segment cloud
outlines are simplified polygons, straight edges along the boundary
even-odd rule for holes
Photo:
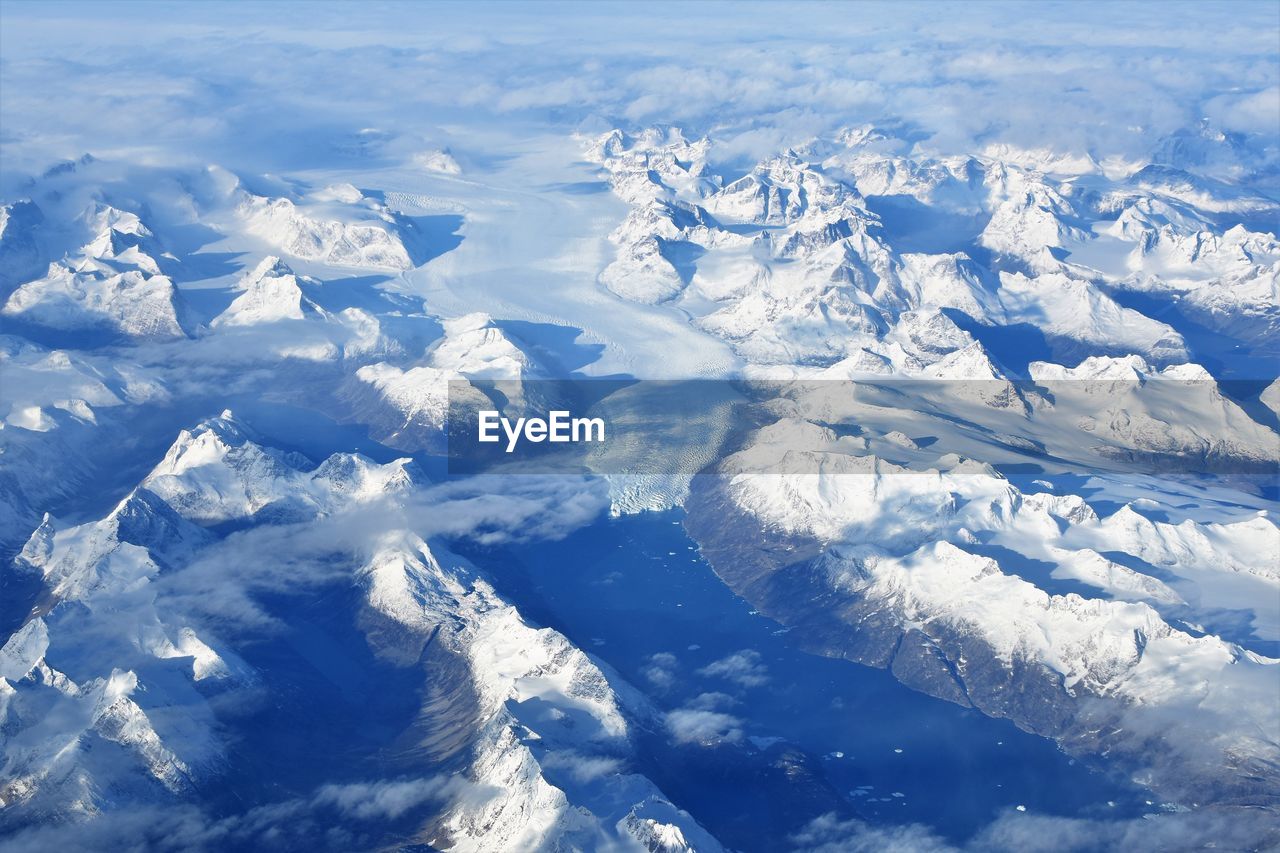
[[[678,659],[672,654],[663,652],[650,655],[647,663],[641,670],[642,675],[655,687],[664,690],[670,689],[675,684]]]
[[[1253,849],[1270,848],[1280,842],[1280,829],[1273,809],[1260,808],[1210,808],[1190,812],[1157,814],[1144,818],[1113,820],[1078,818],[1006,812],[971,839],[968,849],[1028,853],[1080,853],[1102,849],[1125,850],[1203,849],[1210,848],[1237,850]]]
[[[271,631],[279,623],[257,604],[259,597],[272,593],[297,594],[349,579],[386,535],[409,531],[426,540],[465,541],[487,545],[561,538],[599,516],[608,506],[607,484],[561,476],[481,477],[417,489],[402,501],[391,497],[352,505],[343,511],[292,524],[266,524],[235,532],[203,549],[187,566],[157,578],[154,585],[159,603],[180,613],[193,613],[248,628]]]
[[[411,7],[363,11],[357,26],[315,6],[303,28],[271,8],[168,7],[162,12],[80,6],[73,16],[56,6],[6,9],[0,100],[6,130],[0,141],[7,172],[90,151],[163,161],[218,162],[237,170],[287,172],[418,150],[426,139],[464,151],[472,141],[458,127],[500,126],[514,115],[561,135],[592,118],[639,127],[651,122],[677,123],[723,141],[717,156],[753,158],[848,124],[899,122],[923,132],[925,148],[950,154],[979,151],[989,143],[1085,150],[1098,158],[1137,158],[1157,150],[1163,137],[1208,116],[1225,128],[1272,138],[1280,73],[1274,45],[1276,14],[1270,4],[1195,8],[1155,17],[1126,4],[1038,6],[1033,14],[1010,16],[1006,5],[871,5],[850,16],[829,5],[795,6],[788,16],[801,25],[780,27],[775,7],[744,4],[729,20],[715,7],[506,10],[496,33],[485,15]],[[374,154],[343,153],[343,139],[372,126],[391,142]],[[136,37],[143,18],[149,37],[141,45]]]
[[[722,678],[745,688],[758,687],[768,682],[769,678],[767,667],[763,664],[761,655],[753,650],[745,649],[714,662],[697,671],[701,675]]]
[[[482,475],[425,489],[418,493],[405,510],[412,528],[424,537],[464,538],[485,545],[562,538],[596,518],[609,507],[608,484],[602,480],[553,475],[543,476],[529,475],[521,476]]]
[[[591,782],[601,778],[619,773],[623,765],[619,759],[597,755],[585,755],[574,750],[562,750],[548,753],[541,759],[540,764],[545,770],[565,770],[575,782],[582,783]]]
[[[690,708],[684,708],[669,712],[666,716],[665,723],[669,733],[678,743],[697,743],[703,745],[714,745],[720,743],[736,743],[742,739],[741,719],[728,714]]]
[[[1269,134],[1274,135],[1280,126],[1280,87],[1273,86],[1249,93],[1220,95],[1206,102],[1202,111],[1206,117],[1225,130],[1247,133]]]
[[[874,826],[858,819],[846,819],[830,813],[815,819],[790,838],[797,853],[959,853],[1082,853],[1099,850],[1229,849],[1233,850],[1256,849],[1261,838],[1266,848],[1280,841],[1280,833],[1272,810],[1255,808],[1219,808],[1177,813],[1159,813],[1137,818],[1112,820],[1029,814],[1008,810],[960,845],[950,843],[923,825]]]
[[[813,820],[791,838],[795,850],[804,853],[952,853],[957,850],[927,828],[917,824],[890,826],[873,826],[857,819],[840,819],[834,814],[826,814]]]
[[[14,833],[0,841],[2,853],[37,853],[52,849],[140,850],[155,851],[213,851],[229,849],[308,849],[318,851],[368,849],[386,844],[388,823],[399,819],[426,818],[439,810],[442,804],[460,798],[487,797],[493,794],[457,776],[433,776],[400,780],[385,780],[324,786],[310,796],[288,799],[255,807],[240,814],[217,818],[191,805],[174,805],[164,808],[145,806],[107,811],[85,821],[53,824]],[[412,825],[402,830],[408,836]]]
[[[687,703],[687,707],[702,710],[717,710],[730,707],[738,704],[738,700],[727,694],[719,692],[704,692],[695,697]]]
[[[400,781],[387,781],[323,786],[314,796],[312,802],[315,807],[334,807],[341,815],[359,820],[394,819],[426,803],[439,802],[465,789],[466,784],[456,777],[430,777]]]

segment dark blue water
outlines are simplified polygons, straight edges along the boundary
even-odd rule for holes
[[[533,544],[512,552],[476,556],[521,603],[525,612],[564,632],[576,644],[605,661],[666,710],[684,707],[708,691],[729,695],[714,707],[739,719],[742,737],[730,745],[744,762],[769,762],[768,750],[785,744],[806,751],[851,812],[876,823],[924,822],[953,840],[964,840],[1004,810],[1023,805],[1029,813],[1120,818],[1148,811],[1146,792],[1114,782],[1066,756],[1049,741],[1022,732],[1012,724],[913,691],[882,670],[796,651],[779,625],[757,614],[714,575],[684,533],[679,512],[603,520],[559,542]],[[750,800],[767,802],[788,792],[727,787],[714,768],[681,762],[681,774],[704,774],[707,778],[667,780],[663,790],[714,832],[729,830],[735,837],[721,840],[742,845],[742,822],[728,817]],[[748,675],[764,681],[754,686],[698,670],[746,649],[760,656]],[[670,683],[654,683],[649,676],[656,653],[674,655]],[[757,813],[756,821],[800,823],[812,817],[802,806],[783,813]],[[760,825],[757,837],[785,837],[799,826]],[[759,783],[762,787],[787,785],[785,777]],[[812,810],[831,810],[819,797]]]

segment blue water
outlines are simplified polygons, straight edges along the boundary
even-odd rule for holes
[[[795,798],[784,775],[726,771],[725,762],[768,767],[779,749],[759,750],[772,737],[805,751],[846,812],[876,823],[924,822],[955,841],[966,839],[1001,812],[1023,804],[1029,813],[1120,818],[1144,812],[1148,793],[1097,774],[1058,751],[1050,741],[1020,731],[1013,724],[910,690],[886,671],[797,651],[779,624],[757,614],[718,579],[685,534],[678,511],[599,521],[559,542],[539,543],[506,552],[474,555],[530,616],[555,628],[618,671],[666,711],[688,705],[697,695],[713,691],[730,695],[733,703],[717,708],[740,719],[741,740],[715,751],[718,761],[701,761],[687,753],[708,752],[704,747],[684,746],[658,758],[658,765],[678,764],[679,774],[657,775],[665,792],[729,844],[746,849],[764,849],[832,806],[824,797]],[[749,687],[697,670],[744,649],[759,653],[765,684]],[[670,685],[655,685],[645,673],[660,652],[677,658]],[[786,808],[757,805],[786,802]]]

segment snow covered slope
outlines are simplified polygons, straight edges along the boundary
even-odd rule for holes
[[[268,198],[240,190],[235,210],[250,233],[298,258],[321,261],[341,266],[399,270],[409,269],[413,264],[398,232],[394,216],[381,204],[365,197],[353,186],[347,184],[330,187],[307,198],[310,204],[301,206],[288,197]]]

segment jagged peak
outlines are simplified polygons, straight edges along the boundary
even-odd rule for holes
[[[932,358],[951,353],[969,346],[974,340],[970,334],[959,327],[951,317],[937,307],[926,306],[918,309],[901,312],[890,336],[899,339],[927,361]]]
[[[35,225],[42,221],[44,217],[41,209],[35,202],[28,198],[22,198],[8,203],[0,204],[0,236],[5,235],[10,225],[21,224]]]
[[[445,336],[430,349],[428,362],[431,367],[452,373],[479,378],[514,379],[541,372],[535,360],[485,312],[475,312],[443,321]]]
[[[1034,380],[1130,380],[1141,383],[1150,378],[1184,381],[1214,382],[1212,374],[1200,364],[1190,362],[1168,365],[1162,368],[1154,366],[1141,356],[1133,354],[1122,356],[1093,356],[1085,359],[1073,368],[1047,362],[1033,362],[1028,366],[1029,374]]]
[[[331,316],[304,292],[303,285],[318,286],[319,282],[304,276],[297,276],[288,265],[275,256],[268,256],[249,273],[242,277],[237,285],[241,293],[212,323],[213,327],[236,326],[248,326],[276,322],[284,320],[323,319]]]
[[[48,179],[75,172],[81,167],[90,165],[98,161],[92,154],[86,152],[78,158],[73,160],[65,160],[48,167],[41,174],[42,179]]]
[[[1028,364],[1028,373],[1033,380],[1039,381],[1092,379],[1141,381],[1154,371],[1145,358],[1135,353],[1123,356],[1092,356],[1084,359],[1074,368],[1048,362],[1038,361]]]
[[[177,473],[193,464],[204,464],[224,455],[232,449],[249,444],[256,435],[251,429],[236,418],[230,409],[224,409],[220,415],[204,419],[192,428],[182,430],[169,448],[164,458],[148,476],[144,483],[157,476]]]
[[[327,458],[318,466],[313,475],[314,480],[324,482],[334,491],[358,497],[369,497],[374,495],[403,493],[413,487],[418,468],[410,457],[402,457],[386,463],[377,463],[360,454],[336,453]]]
[[[212,433],[227,442],[242,443],[253,439],[258,436],[250,427],[238,418],[230,408],[224,408],[218,415],[204,419],[193,430],[193,434]]]
[[[104,202],[93,202],[82,216],[83,221],[92,228],[98,231],[108,230],[139,237],[150,237],[154,234],[142,221],[137,213],[119,208]]]
[[[43,515],[40,523],[27,540],[18,555],[18,559],[27,564],[35,566],[43,565],[48,559],[52,552],[54,538],[57,527],[57,521],[53,515],[46,511]]]
[[[247,288],[248,284],[260,281],[268,277],[278,277],[293,276],[295,271],[277,255],[267,255],[250,271],[241,277],[240,282],[241,289]]]
[[[14,632],[0,648],[0,678],[11,682],[25,678],[43,659],[49,647],[49,635],[47,626],[42,618],[34,618]]]
[[[937,362],[926,369],[926,373],[932,377],[942,379],[986,380],[1003,380],[1008,379],[1003,371],[996,365],[983,345],[975,340],[963,347],[947,354]]]

